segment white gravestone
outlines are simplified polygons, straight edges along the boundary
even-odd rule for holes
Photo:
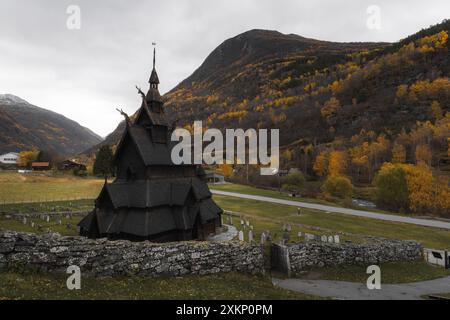
[[[327,236],[323,235],[322,237],[321,235],[321,241],[323,242],[327,242],[327,238],[328,240]]]
[[[50,216],[47,215],[46,218],[46,222],[49,223],[50,221]]]
[[[261,244],[264,244],[266,240],[266,236],[264,232],[261,234]]]
[[[239,237],[239,241],[244,241],[244,234],[242,230],[240,231],[239,231],[238,235]]]
[[[315,235],[307,233],[305,233],[304,236],[305,236],[305,240],[308,241],[315,240]]]
[[[248,236],[249,242],[253,242],[253,231],[251,230],[249,230]]]
[[[298,232],[298,236],[299,238],[302,237],[302,232]]]
[[[249,228],[250,224],[250,221],[247,220],[246,223],[246,224]]]
[[[334,238],[334,243],[340,244],[338,243],[340,243],[340,239],[339,235],[335,235]]]
[[[334,240],[333,236],[329,236],[328,238],[328,242],[330,243],[334,243]]]
[[[23,224],[26,225],[27,223],[27,219],[25,216],[23,219]]]

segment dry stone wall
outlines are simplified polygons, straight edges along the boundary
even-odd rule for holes
[[[70,265],[76,265],[80,267],[82,272],[98,276],[132,275],[149,277],[162,276],[178,276],[194,274],[199,275],[234,271],[252,274],[262,274],[264,270],[263,252],[260,246],[236,242],[213,243],[209,242],[182,242],[163,244],[156,244],[148,242],[110,241],[103,239],[94,240],[81,237],[62,237],[56,234],[39,235],[26,233],[7,231],[0,231],[0,270],[12,270],[18,268],[27,268],[47,272],[54,271],[65,272]]]
[[[286,268],[293,274],[299,273],[303,270],[313,267],[323,267],[343,265],[366,265],[379,264],[387,262],[406,261],[414,261],[422,259],[422,246],[418,243],[414,241],[379,240],[368,243],[343,243],[339,244],[325,243],[313,241],[295,244],[289,244],[286,246],[280,246],[279,250],[287,256],[287,264]]]

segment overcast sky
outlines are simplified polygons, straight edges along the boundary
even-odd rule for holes
[[[147,91],[152,57],[152,41],[157,42],[157,69],[161,83],[160,87],[161,93],[165,93],[191,74],[203,61],[211,51],[226,39],[251,29],[269,29],[323,40],[342,41],[396,41],[423,28],[450,17],[450,0],[353,1],[317,0],[167,0],[163,1],[63,0],[0,0],[0,93],[9,93],[19,96],[33,104],[62,114],[104,136],[111,132],[122,118],[114,109],[119,106],[131,114],[140,106],[140,99],[133,85],[138,85]],[[67,25],[75,16],[66,12],[71,4],[80,7],[81,29],[69,29]],[[380,28],[369,28],[366,21],[375,14],[366,12],[372,4],[380,8]]]

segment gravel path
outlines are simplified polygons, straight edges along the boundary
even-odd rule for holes
[[[282,288],[294,291],[317,296],[348,300],[417,300],[426,295],[431,294],[447,293],[450,292],[450,276],[443,278],[427,281],[413,283],[399,284],[382,284],[380,290],[369,290],[365,284],[340,281],[316,280],[287,279],[283,280],[276,279],[272,279],[273,284]]]

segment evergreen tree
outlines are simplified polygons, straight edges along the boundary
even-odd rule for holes
[[[95,175],[107,177],[111,175],[113,175],[114,171],[113,164],[113,154],[111,149],[109,145],[106,145],[101,147],[96,156],[96,158],[93,167],[93,172]]]

